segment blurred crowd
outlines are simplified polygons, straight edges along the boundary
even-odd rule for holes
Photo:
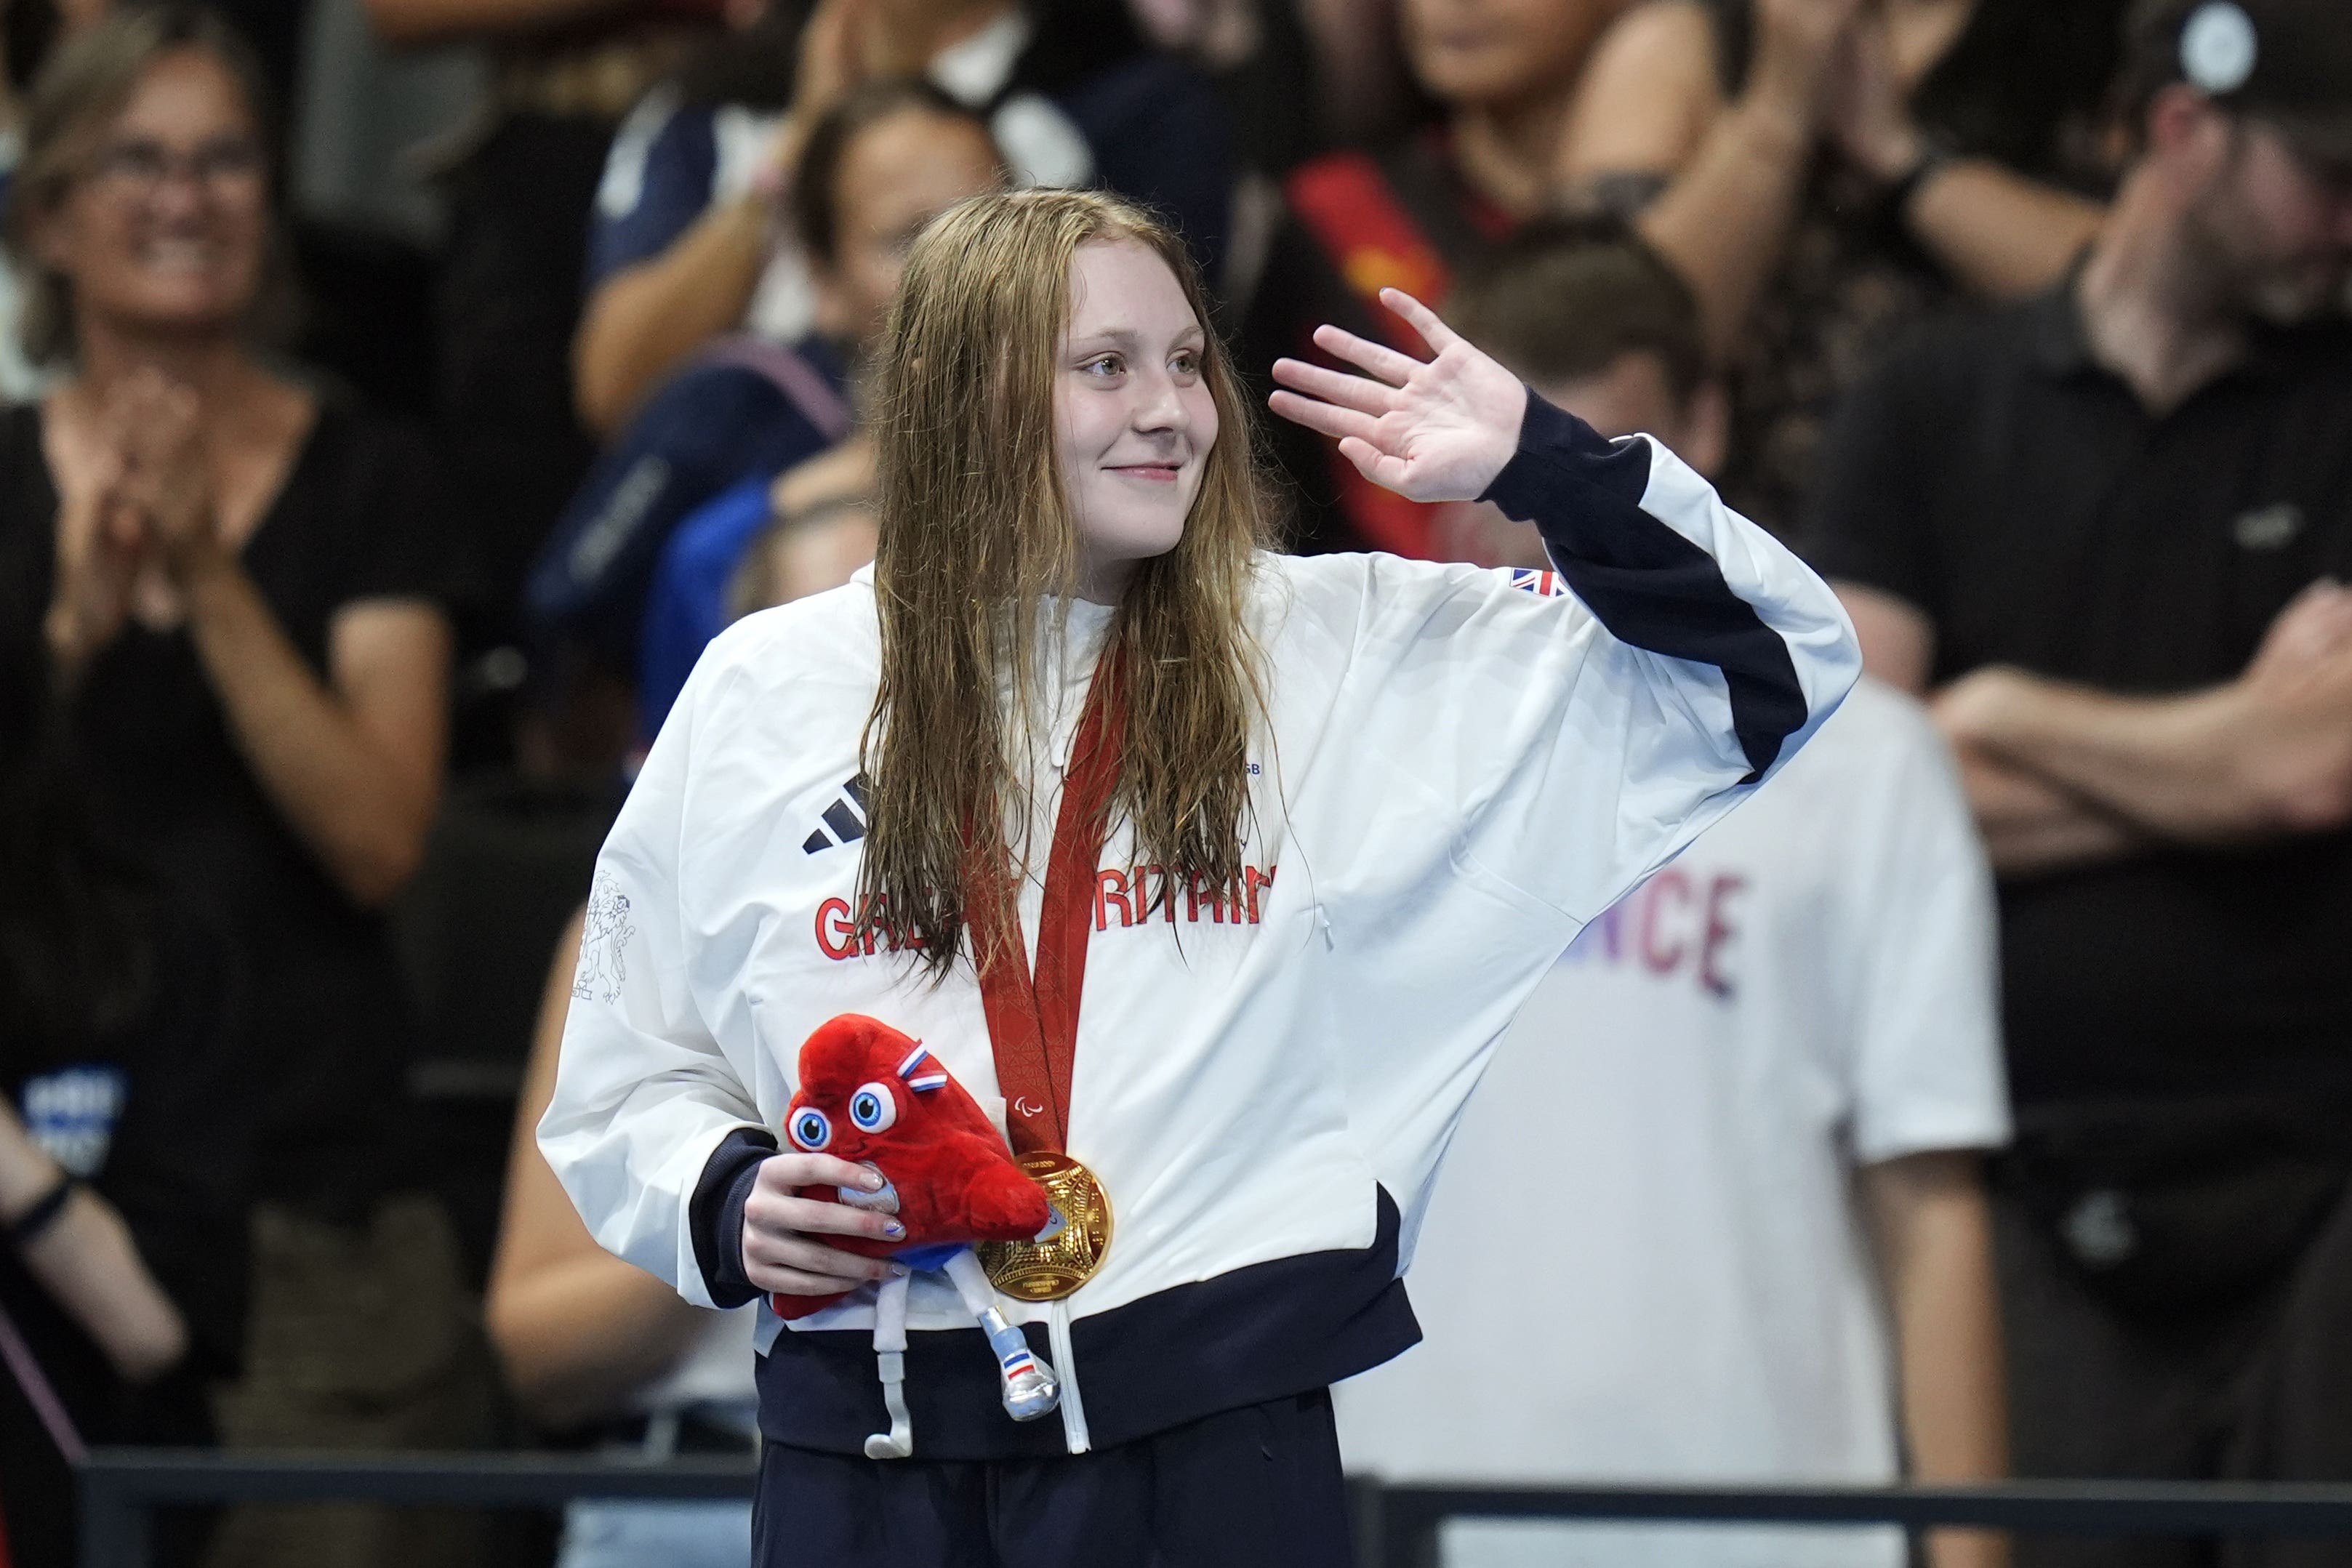
[[[1350,1467],[1395,1480],[1975,1479],[2003,1475],[2352,1479],[2352,11],[2339,0],[5,0],[0,128],[0,1565],[68,1562],[76,1441],[380,1450],[565,1444],[643,1454],[750,1451],[751,1322],[700,1311],[594,1247],[529,1135],[550,1092],[594,847],[701,648],[733,619],[845,582],[876,547],[863,373],[914,235],[959,199],[1004,184],[1105,185],[1168,215],[1214,287],[1221,342],[1256,380],[1325,322],[1417,349],[1378,291],[1401,287],[1605,434],[1649,432],[1815,562],[1853,613],[1871,678],[1781,779],[1580,936],[1499,1048],[1422,1225],[1412,1287],[1427,1343],[1339,1395]],[[582,1503],[553,1523],[446,1510],[236,1508],[165,1515],[159,1560],[218,1568],[743,1563],[743,1509]],[[2352,1563],[2342,1545],[1492,1526],[1448,1531],[1454,1563],[2294,1565]],[[1542,576],[1537,535],[1485,505],[1422,506],[1370,486],[1318,436],[1262,432],[1297,550],[1376,549]]]

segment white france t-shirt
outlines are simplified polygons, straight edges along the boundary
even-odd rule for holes
[[[1350,1469],[1399,1482],[1536,1484],[1584,1480],[1888,1482],[1898,1471],[1891,1340],[1853,1188],[1853,1167],[1924,1151],[1996,1145],[2009,1132],[1998,1037],[1992,884],[1948,752],[1916,703],[1866,679],[1778,778],[1587,929],[1515,1020],[1450,1147],[1409,1277],[1426,1343],[1337,1390],[1342,1448]],[[1446,1527],[1447,1563],[1899,1568],[1904,1545],[1894,1531],[1482,1522]]]

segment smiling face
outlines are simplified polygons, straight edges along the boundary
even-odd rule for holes
[[[191,46],[162,56],[142,74],[121,110],[96,137],[80,172],[37,228],[36,244],[45,264],[69,280],[78,315],[135,331],[187,333],[233,329],[252,304],[260,284],[268,223],[263,152],[258,125],[230,69],[210,53]]]
[[[1163,554],[1181,541],[1220,423],[1204,371],[1206,334],[1175,275],[1161,257],[1139,242],[1118,240],[1083,244],[1070,264],[1070,314],[1054,371],[1056,463],[1078,542],[1080,593],[1100,602],[1115,601],[1135,563]]]

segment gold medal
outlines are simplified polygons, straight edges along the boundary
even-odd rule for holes
[[[1097,1272],[1112,1237],[1112,1210],[1103,1187],[1087,1166],[1064,1154],[1042,1150],[1016,1156],[1016,1165],[1045,1190],[1053,1211],[1046,1228],[1032,1241],[982,1243],[976,1249],[991,1281],[1003,1294],[1024,1301],[1054,1301],[1071,1295]]]

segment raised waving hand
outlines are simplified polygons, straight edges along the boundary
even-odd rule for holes
[[[1313,334],[1318,347],[1363,371],[1360,376],[1283,358],[1272,369],[1282,387],[1269,398],[1274,413],[1339,440],[1339,452],[1369,479],[1416,501],[1473,500],[1485,492],[1515,453],[1528,393],[1517,377],[1447,327],[1430,308],[1399,289],[1384,288],[1381,301],[1412,326],[1434,353],[1425,361],[1327,324]]]

